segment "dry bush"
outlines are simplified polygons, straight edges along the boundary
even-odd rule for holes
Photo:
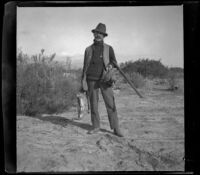
[[[17,66],[17,113],[27,115],[34,115],[44,113],[55,113],[62,112],[67,109],[74,105],[76,98],[76,94],[78,90],[78,84],[77,79],[71,77],[67,77],[63,76],[66,70],[64,66],[57,63],[53,61],[55,54],[48,56],[43,55],[44,51],[42,49],[40,54],[24,59],[23,54],[18,55],[19,60]],[[22,57],[23,59],[19,58]]]
[[[128,72],[136,72],[140,74],[144,77],[156,77],[163,78],[167,75],[168,69],[168,68],[161,63],[161,59],[159,60],[154,60],[150,59],[146,58],[148,59],[140,59],[133,62],[131,61],[126,62],[121,64],[122,70],[127,73]]]
[[[132,82],[135,86],[137,88],[141,88],[145,86],[145,81],[144,77],[140,74],[135,72],[131,72],[129,73],[125,73],[127,77],[131,82],[132,80]],[[122,81],[126,83],[126,80],[125,79]]]
[[[167,80],[169,88],[168,89],[172,91],[179,89],[178,88],[178,80],[176,75],[177,74],[171,71],[169,71],[168,75],[168,79]]]
[[[153,89],[154,85],[154,81],[148,78],[145,78],[145,86],[143,86],[143,90],[147,91],[146,92],[154,90]]]
[[[166,85],[168,83],[167,80],[168,79],[162,78],[156,78],[153,80],[155,85]]]

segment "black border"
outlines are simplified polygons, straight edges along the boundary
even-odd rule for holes
[[[199,151],[200,145],[196,137],[199,130],[199,125],[198,112],[199,108],[198,103],[199,92],[198,91],[199,87],[199,83],[197,83],[199,71],[200,66],[199,61],[200,56],[199,51],[198,42],[200,27],[199,29],[200,13],[200,3],[193,2],[193,3],[184,4],[184,57],[185,91],[185,155],[186,171],[192,171],[196,173],[199,172],[200,168],[198,164],[200,149]]]
[[[185,93],[185,172],[135,172],[137,174],[195,174],[199,172],[199,167],[197,162],[200,154],[200,145],[198,141],[198,129],[199,123],[198,118],[199,98],[199,88],[198,84],[199,76],[199,71],[200,66],[199,61],[200,56],[199,52],[198,41],[199,37],[200,5],[200,1],[136,1],[36,1],[29,1],[31,2],[23,1],[8,2],[3,4],[4,8],[2,12],[4,12],[3,16],[2,37],[2,100],[3,124],[4,148],[3,156],[5,162],[3,172],[12,173],[16,173],[16,7],[69,7],[98,6],[140,6],[183,5],[184,15],[184,63]],[[132,174],[133,172],[119,172],[117,173]],[[97,172],[92,172],[92,174],[100,174]],[[106,174],[115,172],[102,172]],[[66,173],[57,173],[61,175]],[[86,174],[87,173],[82,172],[80,173]]]
[[[12,173],[16,172],[16,7],[16,3],[7,3],[5,6],[4,10],[4,14],[2,22],[3,26],[2,27],[2,108],[3,124],[4,144],[4,158],[5,164],[4,171],[8,173]]]

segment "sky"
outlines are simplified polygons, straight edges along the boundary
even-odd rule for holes
[[[105,24],[108,35],[105,39],[104,42],[112,46],[114,50],[118,62],[123,62],[131,60],[135,61],[140,58],[146,58],[158,60],[160,59],[163,64],[169,66],[184,67],[183,54],[183,5],[180,6],[159,6],[105,7],[17,7],[17,47],[22,49],[27,54],[32,55],[40,52],[41,48],[45,49],[45,54],[51,54],[56,53],[57,59],[68,56],[75,60],[77,55],[82,59],[86,47],[93,43],[93,35],[91,30],[95,28],[100,22]]]

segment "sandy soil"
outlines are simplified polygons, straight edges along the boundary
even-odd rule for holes
[[[86,134],[91,128],[90,115],[86,114],[82,120],[78,121],[72,119],[78,116],[75,107],[65,113],[54,115],[46,115],[33,117],[25,116],[17,116],[17,170],[20,172],[61,172],[65,171],[69,172],[74,171],[184,171],[184,99],[183,92],[171,92],[160,88],[156,88],[149,90],[141,90],[145,97],[144,99],[140,99],[128,85],[124,85],[124,89],[120,91],[115,91],[115,98],[121,129],[126,137],[120,138],[112,134],[112,132],[109,127],[108,119],[105,107],[101,97],[99,107],[101,119],[101,131],[99,134],[91,135]]]

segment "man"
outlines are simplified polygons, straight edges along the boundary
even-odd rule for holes
[[[91,113],[91,121],[93,126],[92,130],[87,133],[92,134],[96,133],[100,131],[100,119],[98,110],[99,90],[100,88],[105,103],[108,115],[109,122],[110,124],[110,128],[114,130],[114,134],[120,137],[124,137],[120,130],[118,121],[117,112],[115,104],[114,94],[110,83],[104,81],[103,75],[106,75],[107,72],[114,67],[117,63],[114,52],[112,47],[104,43],[104,38],[108,35],[106,32],[106,28],[105,24],[99,23],[96,28],[92,30],[94,37],[94,43],[85,49],[84,62],[82,76],[82,88],[84,91],[88,91],[90,101]]]

